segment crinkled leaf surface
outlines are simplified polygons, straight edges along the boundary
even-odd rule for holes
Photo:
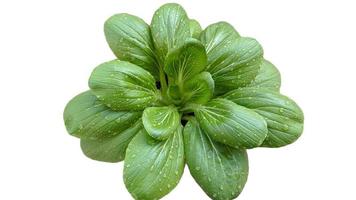
[[[195,39],[189,39],[180,47],[171,51],[167,56],[165,64],[164,71],[171,77],[175,79],[178,84],[182,83],[187,80],[191,77],[199,73],[205,69],[207,61],[207,58],[204,46],[201,42]]]
[[[64,112],[64,119],[66,128],[69,133],[74,136],[85,139],[100,139],[113,136],[121,132],[127,128],[139,118],[141,117],[142,112],[127,111],[115,112],[105,105],[99,100],[96,97],[91,91],[87,91],[78,95],[71,100],[67,105]]]
[[[126,153],[124,169],[124,181],[127,188],[133,197],[140,200],[146,200],[159,199],[170,192],[178,183],[182,175],[184,168],[184,152],[182,131],[182,127],[180,125],[177,130],[166,140],[162,141],[156,140],[151,137],[143,130],[132,140],[127,149]]]
[[[262,88],[267,88],[274,91],[279,91],[281,84],[281,77],[280,73],[276,67],[270,62],[264,59],[262,63],[259,71],[257,75],[253,81],[247,86],[249,87]]]
[[[270,147],[279,147],[284,146],[293,142],[299,138],[303,130],[303,123],[304,119],[302,110],[299,107],[294,101],[287,97],[276,92],[271,91],[267,89],[261,88],[242,88],[230,92],[224,96],[226,98],[238,104],[248,108],[252,109],[260,115],[264,117],[267,123],[268,127],[268,133],[267,137],[261,146]]]
[[[172,106],[166,106],[162,107],[151,107],[147,108],[144,110],[142,118],[143,124],[148,134],[152,137],[159,140],[164,140],[171,136],[177,128],[180,123],[180,116],[176,107]]]
[[[94,140],[88,139],[81,139],[81,148],[84,154],[88,157],[94,160],[102,161],[107,162],[118,162],[123,160],[125,156],[125,152],[128,145],[134,136],[143,128],[141,120],[139,120],[127,129],[110,138],[106,138]]]
[[[198,39],[199,39],[200,35],[200,34],[202,31],[202,29],[198,21],[194,20],[195,19],[190,19],[189,22],[191,37]]]
[[[214,92],[214,81],[211,76],[210,73],[206,72],[202,72],[186,82],[184,85],[184,102],[203,104],[207,103],[212,97]]]
[[[189,20],[185,11],[180,5],[173,3],[169,3],[160,7],[155,13],[152,19],[151,24],[151,30],[153,39],[157,54],[159,58],[161,65],[163,65],[166,56],[168,52],[175,48],[180,47],[184,43],[186,39],[190,37],[190,31]]]
[[[195,118],[192,118],[187,124],[184,129],[184,145],[186,161],[188,165],[191,174],[203,190],[213,199],[225,200],[226,199],[234,199],[240,194],[247,180],[248,174],[248,159],[246,150],[233,148],[214,141],[201,129]]]
[[[150,26],[141,19],[135,16],[128,14],[118,14],[111,17],[105,22],[104,29],[106,39],[110,47],[119,60],[128,61],[141,67],[148,71],[158,79],[158,67],[156,63],[153,43],[152,38],[150,32]]]
[[[147,107],[155,104],[158,98],[159,93],[158,92],[155,85],[155,78],[147,71],[138,66],[125,61],[114,60],[114,61],[107,62],[96,67],[92,73],[89,82],[89,86],[95,95],[106,104],[106,105],[114,110],[142,110]]]
[[[266,137],[267,135],[267,126],[265,120],[255,112],[242,106],[238,105],[231,101],[219,98],[212,100],[205,105],[197,108],[194,112],[202,128],[213,140],[238,148],[252,148],[260,146]]]

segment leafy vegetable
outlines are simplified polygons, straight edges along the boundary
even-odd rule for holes
[[[124,160],[124,183],[134,199],[145,200],[160,199],[174,189],[182,176],[185,164],[188,165],[191,175],[209,197],[217,200],[234,199],[240,194],[247,180],[249,169],[246,149],[261,147],[280,147],[293,143],[302,135],[304,118],[302,110],[294,101],[280,93],[281,79],[278,69],[263,57],[263,49],[259,42],[252,38],[241,36],[228,22],[220,22],[210,25],[203,30],[198,21],[189,18],[184,9],[178,4],[171,3],[164,5],[156,11],[149,25],[138,17],[127,14],[118,14],[111,17],[105,22],[104,29],[106,39],[117,59],[102,64],[94,69],[89,79],[89,90],[74,97],[65,108],[63,117],[68,133],[80,139],[81,149],[86,156],[95,160],[107,162],[118,162]]]

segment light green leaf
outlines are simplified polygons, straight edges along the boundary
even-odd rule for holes
[[[128,190],[135,199],[146,200],[159,199],[169,193],[178,183],[183,173],[184,167],[184,148],[182,132],[182,128],[180,125],[177,130],[166,140],[162,141],[156,140],[151,137],[143,130],[132,140],[127,149],[126,153],[124,169],[124,181]]]
[[[202,72],[186,82],[184,85],[184,102],[203,104],[207,103],[212,97],[214,92],[214,81],[211,76],[210,73],[206,72]]]
[[[266,137],[267,135],[267,126],[265,120],[255,112],[242,106],[237,105],[231,101],[219,98],[212,100],[205,105],[197,107],[194,113],[203,129],[213,140],[238,148],[252,148],[260,146]]]
[[[151,24],[151,30],[154,43],[158,57],[159,57],[160,63],[163,66],[167,53],[173,49],[181,46],[190,36],[190,31],[189,20],[185,11],[180,5],[173,3],[169,3],[160,7],[155,13],[152,19]]]
[[[180,116],[176,107],[170,106],[166,106],[162,107],[150,107],[145,109],[143,113],[142,119],[145,129],[151,137],[152,137],[159,140],[164,140],[168,138],[177,128],[180,123]]]
[[[267,88],[274,91],[279,91],[281,84],[281,77],[280,73],[276,67],[270,62],[266,60],[263,60],[262,64],[258,73],[254,80],[246,87],[265,88]]]
[[[81,139],[81,148],[84,154],[88,157],[94,160],[108,162],[118,162],[123,160],[125,156],[125,152],[128,145],[134,136],[143,128],[141,120],[138,120],[137,122],[127,129],[120,133],[112,137],[108,138],[100,139],[96,140],[86,139]]]
[[[164,70],[167,74],[169,76],[175,79],[177,84],[181,84],[193,76],[199,73],[204,70],[206,66],[207,60],[205,49],[201,42],[195,39],[188,39],[181,47],[174,50],[168,53],[165,64]]]
[[[199,39],[200,35],[202,31],[202,29],[198,21],[194,20],[195,19],[190,19],[189,22],[191,37],[196,38],[194,39]]]
[[[227,93],[224,97],[240,105],[253,110],[265,118],[268,126],[268,133],[267,137],[261,146],[270,147],[279,147],[287,145],[297,140],[300,136],[303,130],[303,122],[304,120],[303,113],[299,106],[292,100],[287,97],[280,94],[264,88],[241,88]]]
[[[158,67],[155,58],[154,47],[150,31],[149,25],[147,24],[141,19],[135,16],[128,14],[116,14],[108,19],[105,23],[104,28],[106,39],[110,47],[116,56],[121,60],[130,62],[143,68],[148,71],[154,76],[158,79]]]
[[[78,95],[71,100],[66,106],[64,113],[64,119],[66,128],[69,134],[80,138],[87,139],[100,139],[104,138],[111,137],[121,132],[126,129],[141,116],[141,112],[128,111],[116,112],[107,107],[99,100],[96,97],[91,91],[87,91]]]
[[[195,118],[191,118],[184,129],[184,145],[186,161],[188,165],[191,174],[195,180],[210,198],[222,200],[236,198],[241,192],[247,180],[248,174],[248,159],[246,150],[233,148],[214,141],[201,129]]]
[[[236,39],[240,38],[240,36],[236,30],[229,23],[225,22],[219,22],[209,25],[201,34],[200,39],[205,46],[208,56],[209,62],[210,64],[211,60],[216,60],[216,55],[220,50],[220,49],[236,40]]]
[[[89,86],[92,90],[94,94],[108,106],[114,110],[142,110],[147,107],[156,104],[159,97],[159,94],[156,88],[154,77],[147,71],[135,65],[125,61],[114,60],[100,65],[94,69],[89,80]]]

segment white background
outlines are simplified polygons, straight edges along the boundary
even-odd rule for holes
[[[111,164],[92,161],[82,154],[79,145],[79,140],[67,134],[61,117],[65,105],[73,96],[87,89],[87,81],[92,69],[97,65],[114,57],[105,41],[103,30],[103,22],[112,14],[126,12],[139,16],[149,23],[153,12],[166,1],[129,0],[119,1],[60,0],[56,1],[44,0],[19,1],[15,0],[1,0],[0,6],[0,199],[7,200],[20,199],[55,200],[72,199],[99,200],[127,200],[132,199],[123,184],[122,175],[123,163]],[[276,149],[259,148],[249,151],[250,167],[250,176],[245,189],[238,199],[245,200],[268,199],[281,200],[321,199],[326,200],[333,199],[352,200],[356,199],[356,133],[355,129],[356,119],[355,97],[356,77],[356,7],[352,0],[317,1],[309,0],[288,1],[284,0],[213,1],[175,0],[184,6],[190,17],[197,19],[204,27],[211,23],[223,20],[230,22],[242,35],[256,38],[264,47],[265,57],[273,62],[279,69],[282,75],[282,92],[292,98],[303,108],[305,115],[305,130],[301,138],[295,143],[287,147]],[[163,199],[168,200],[186,199],[193,200],[208,200],[206,196],[193,180],[187,168],[179,185]]]

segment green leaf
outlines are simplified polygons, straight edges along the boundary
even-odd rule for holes
[[[254,80],[248,85],[248,87],[263,88],[267,88],[274,91],[279,91],[281,84],[281,77],[280,73],[276,67],[270,62],[266,60],[263,60],[262,64],[258,73]]]
[[[194,39],[199,39],[200,35],[202,31],[202,29],[198,21],[194,20],[195,19],[190,19],[189,22],[191,37],[196,38]]]
[[[206,72],[202,72],[186,82],[184,85],[184,97],[183,97],[185,102],[201,104],[205,104],[206,103],[212,98],[214,91],[214,81],[211,76],[210,73]]]
[[[88,157],[94,160],[108,162],[118,162],[123,160],[125,156],[125,152],[128,145],[132,139],[142,128],[142,123],[139,119],[137,122],[127,129],[120,133],[112,137],[108,138],[101,139],[95,140],[85,139],[81,139],[81,148],[84,154]]]
[[[141,115],[142,112],[125,111],[119,112],[115,112],[106,106],[99,100],[96,97],[91,91],[87,91],[78,95],[71,100],[66,106],[64,112],[64,119],[66,128],[69,134],[80,138],[87,139],[100,139],[113,136],[121,132],[131,126],[131,124],[137,120]]]
[[[214,140],[237,148],[252,148],[260,146],[266,137],[267,135],[267,126],[265,120],[255,112],[242,106],[237,105],[231,101],[219,98],[217,99],[213,99],[204,106],[198,106],[194,112],[203,130]]]
[[[100,65],[94,69],[89,80],[89,86],[92,90],[94,94],[108,106],[114,110],[142,110],[147,107],[156,104],[159,95],[155,85],[155,79],[149,72],[135,65],[125,61],[114,60]]]
[[[229,44],[233,41],[239,38],[240,38],[240,36],[236,30],[229,23],[225,22],[219,22],[209,25],[201,34],[200,39],[204,45],[205,45],[209,60],[213,59],[214,60],[216,59],[215,56],[220,50],[220,49],[225,47],[223,46]]]
[[[170,84],[168,88],[168,89],[167,93],[169,97],[175,105],[179,105],[181,102],[182,93],[181,95],[180,90],[180,89],[178,85],[174,84]]]
[[[183,173],[184,167],[184,148],[182,132],[182,127],[181,126],[166,140],[162,141],[156,140],[151,137],[143,130],[132,140],[127,149],[126,154],[124,170],[124,181],[128,190],[135,199],[146,200],[159,199],[169,193],[178,183]]]
[[[239,38],[239,39],[226,46],[226,48],[221,48],[217,59],[208,64],[208,70],[212,75],[215,82],[217,94],[222,94],[233,89],[243,87],[251,83],[257,75],[263,60],[263,52],[262,48],[259,43],[255,40],[251,38]]]
[[[167,74],[169,76],[175,79],[177,84],[181,84],[193,76],[199,73],[205,69],[207,61],[207,58],[204,46],[201,42],[195,39],[189,39],[179,48],[175,49],[168,54],[165,63],[164,70]]]
[[[209,196],[213,199],[235,199],[241,192],[247,180],[248,174],[248,159],[246,150],[233,148],[214,141],[201,129],[195,118],[192,118],[187,124],[184,129],[184,145],[186,161],[191,174],[199,185],[205,192]]]
[[[211,74],[215,82],[216,91],[215,91],[216,95],[220,95],[231,90],[248,85],[257,75],[263,59],[263,50],[260,44],[255,39],[244,37],[240,37],[238,33],[234,30],[232,26],[224,22],[220,22],[209,26],[204,30],[201,36],[201,40],[206,47],[208,59],[207,69]]]
[[[156,63],[153,43],[150,31],[149,25],[147,24],[141,19],[135,16],[128,14],[116,14],[108,19],[105,23],[104,28],[106,39],[110,47],[119,60],[128,61],[145,69],[158,79],[159,76],[158,71],[158,67]]]
[[[177,128],[180,123],[180,116],[176,107],[170,106],[166,106],[164,107],[151,107],[147,108],[144,110],[142,118],[143,124],[146,130],[150,136],[156,139],[160,140],[164,140],[168,138]]]
[[[180,5],[173,3],[169,3],[160,7],[155,13],[152,19],[151,24],[151,30],[153,39],[157,54],[159,58],[161,65],[163,66],[167,53],[173,49],[179,47],[184,43],[186,39],[190,37],[190,31],[189,20],[185,11]]]
[[[300,108],[294,101],[289,98],[271,90],[263,88],[241,88],[227,93],[224,97],[238,104],[248,108],[252,109],[260,115],[264,117],[267,123],[268,129],[268,133],[267,137],[261,146],[270,147],[279,147],[287,145],[297,140],[300,136],[303,130],[303,123],[304,119],[302,110]]]

